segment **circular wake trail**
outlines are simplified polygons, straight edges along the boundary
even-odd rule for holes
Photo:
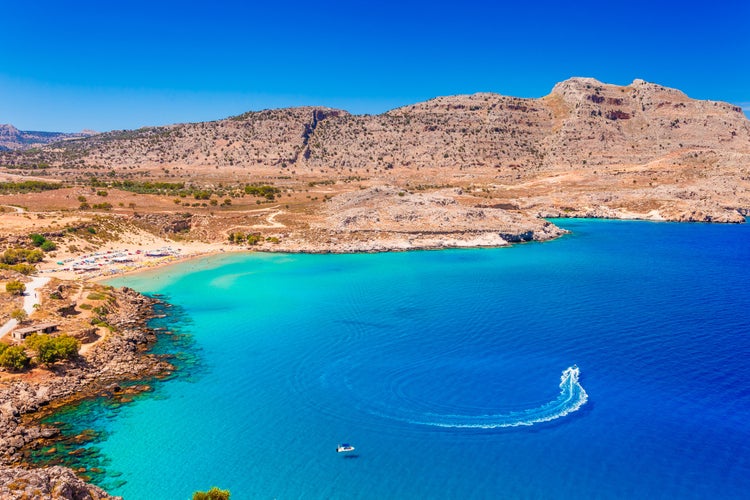
[[[560,386],[560,393],[555,400],[535,408],[500,414],[482,415],[455,415],[433,414],[428,413],[409,418],[399,418],[414,424],[425,425],[448,428],[468,428],[487,429],[526,426],[557,419],[577,410],[586,403],[588,396],[586,392],[579,382],[580,370],[575,364],[562,372]]]

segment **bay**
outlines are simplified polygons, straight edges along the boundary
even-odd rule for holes
[[[749,227],[589,220],[557,220],[572,233],[553,242],[518,245],[510,248],[343,255],[237,254],[215,256],[110,281],[160,295],[174,307],[163,322],[190,341],[157,347],[184,350],[182,376],[157,385],[156,393],[115,409],[99,401],[71,409],[55,417],[104,432],[95,455],[105,471],[96,481],[127,499],[182,499],[214,485],[231,490],[233,498],[742,498],[750,488],[750,316]],[[337,454],[334,447],[345,440],[357,448],[350,454]]]

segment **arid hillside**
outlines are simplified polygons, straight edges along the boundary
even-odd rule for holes
[[[456,221],[461,207],[500,210],[517,214],[531,222],[538,216],[583,216],[691,221],[741,222],[750,207],[750,123],[739,107],[720,102],[694,100],[677,90],[638,80],[626,86],[607,85],[590,78],[573,78],[556,85],[548,96],[537,99],[523,99],[488,93],[442,97],[375,115],[353,115],[341,110],[307,107],[252,112],[223,120],[112,132],[48,145],[36,149],[0,152],[0,177],[14,181],[31,178],[60,181],[67,191],[66,198],[44,195],[45,210],[75,210],[77,197],[99,188],[134,190],[112,182],[184,183],[186,189],[209,189],[209,197],[232,195],[232,204],[185,203],[173,199],[176,191],[153,190],[133,204],[125,193],[119,206],[107,208],[126,216],[125,204],[146,212],[188,212],[217,222],[202,224],[215,232],[211,238],[226,236],[220,218],[231,214],[233,226],[256,204],[277,203],[273,228],[294,227],[304,241],[305,230],[327,228],[333,233],[366,230],[354,224],[341,224],[332,210],[340,204],[350,210],[382,207],[385,193],[446,193],[461,206],[445,220]],[[243,209],[244,186],[251,184],[274,186],[279,191],[269,199],[249,199]],[[376,227],[369,220],[366,231],[401,231],[402,217],[388,216]],[[377,187],[367,195],[346,198],[346,202],[336,203],[335,197]],[[436,221],[433,206],[418,220]],[[416,206],[423,206],[422,198],[408,198]],[[29,205],[14,198],[1,203]],[[427,221],[419,228],[423,233],[431,228]],[[488,220],[511,220],[493,214]]]

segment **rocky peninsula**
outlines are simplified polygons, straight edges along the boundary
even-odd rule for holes
[[[38,424],[40,418],[63,406],[91,397],[129,398],[135,393],[150,390],[149,385],[120,386],[122,382],[147,379],[168,375],[173,368],[166,360],[148,353],[148,348],[155,340],[155,333],[145,325],[153,313],[154,299],[147,298],[130,289],[125,288],[118,290],[109,290],[113,297],[111,311],[106,317],[111,332],[74,361],[49,367],[47,372],[30,377],[17,376],[14,380],[4,380],[0,387],[0,493],[3,498],[27,498],[96,499],[110,498],[102,489],[85,483],[70,470],[59,466],[36,469],[29,461],[29,449],[51,444],[60,437],[58,428]],[[86,470],[77,470],[78,474],[85,479]]]

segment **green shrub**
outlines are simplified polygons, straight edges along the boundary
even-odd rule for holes
[[[0,264],[11,266],[18,264],[18,263],[29,262],[33,263],[41,261],[43,257],[42,251],[37,249],[31,250],[23,248],[10,248],[5,250],[0,258]],[[2,268],[8,268],[7,266]]]
[[[25,284],[17,280],[12,280],[6,283],[6,291],[14,295],[21,295],[25,292],[26,288]]]
[[[22,346],[7,346],[2,348],[0,354],[0,367],[2,367],[12,371],[19,371],[27,367],[30,361]]]
[[[230,496],[230,490],[222,490],[216,487],[212,487],[208,492],[196,491],[193,495],[193,500],[229,500]]]
[[[30,240],[31,239],[34,246],[39,247],[46,241],[47,241],[45,237],[40,234],[36,233],[34,233],[29,235]]]
[[[43,251],[48,252],[56,250],[56,245],[53,241],[46,240],[40,247]]]
[[[68,335],[62,335],[55,337],[51,337],[45,334],[35,334],[25,339],[25,346],[29,349],[36,352],[36,356],[41,363],[53,363],[59,360],[71,359],[78,355],[79,343],[75,338]]]
[[[5,250],[2,256],[2,263],[10,265],[16,264],[19,260],[19,255],[17,250],[9,248]]]
[[[264,197],[269,200],[274,200],[275,196],[280,193],[280,189],[273,186],[267,185],[249,185],[244,188],[245,193],[253,196],[260,197]]]
[[[20,308],[18,309],[14,309],[11,313],[10,315],[12,319],[14,319],[20,323],[24,322],[28,317],[28,316],[25,310]]]
[[[18,263],[20,264],[8,265],[4,264],[0,264],[0,269],[10,269],[24,275],[29,275],[35,272],[36,270],[35,266],[28,264],[22,263]]]
[[[58,189],[65,187],[60,183],[52,183],[40,181],[23,181],[19,182],[0,182],[0,193],[6,194],[7,193],[17,193],[40,192]]]
[[[31,251],[26,255],[26,261],[30,263],[37,263],[42,261],[43,259],[43,254],[42,250],[36,249]]]

